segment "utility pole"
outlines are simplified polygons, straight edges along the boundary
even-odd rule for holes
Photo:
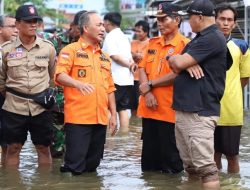
[[[0,14],[3,15],[4,13],[4,0],[0,0]]]
[[[250,23],[250,1],[248,0],[244,0],[244,5],[245,9],[243,10],[245,10],[244,15],[245,19],[243,20],[245,21],[244,30],[245,36],[244,34],[245,41],[250,42],[250,33],[249,29]],[[248,84],[244,89],[244,108],[247,109],[245,108],[250,108],[250,85]]]

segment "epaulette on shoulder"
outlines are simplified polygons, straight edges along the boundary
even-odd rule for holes
[[[232,38],[232,40],[240,49],[243,55],[245,54],[249,47],[247,42],[244,40],[240,39]]]
[[[108,57],[109,57],[109,54],[106,52],[102,50],[101,49],[101,53]]]
[[[14,41],[10,40],[5,42],[0,46],[3,47],[12,43]]]
[[[149,41],[153,41],[161,39],[160,38],[160,36],[155,36],[157,37],[153,37],[149,39]]]
[[[45,42],[46,42],[50,44],[54,47],[53,43],[50,41],[46,39],[43,39],[42,37],[42,41]]]

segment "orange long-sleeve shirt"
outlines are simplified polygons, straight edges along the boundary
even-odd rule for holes
[[[65,119],[65,123],[86,124],[99,124],[108,125],[108,94],[115,91],[115,86],[111,74],[111,61],[108,55],[102,52],[101,48],[95,49],[90,45],[86,44],[82,38],[80,38],[79,41],[71,44],[62,49],[59,55],[57,64],[56,69],[55,77],[55,82],[59,85],[56,79],[59,73],[65,73],[74,79],[80,81],[84,83],[86,82],[92,84],[96,90],[90,94],[83,95],[80,91],[75,88],[64,86],[64,96],[65,100],[64,109]]]
[[[163,36],[158,37],[150,39],[147,51],[139,65],[139,68],[144,68],[147,76],[148,80],[153,80],[161,77],[171,72],[166,56],[170,56],[180,54],[185,46],[190,40],[178,33],[173,39],[166,44]],[[142,117],[154,119],[174,123],[175,121],[175,112],[172,108],[173,89],[173,85],[169,85],[171,86],[154,87],[151,91],[156,98],[158,103],[157,109],[156,110],[148,108],[145,102],[145,97],[140,96],[139,104],[137,114]]]

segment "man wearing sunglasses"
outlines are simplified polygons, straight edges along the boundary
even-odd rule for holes
[[[11,41],[5,43],[2,47],[2,69],[0,72],[0,91],[2,92],[6,91],[5,101],[3,105],[3,119],[4,129],[7,145],[6,166],[18,166],[19,162],[19,156],[21,149],[27,138],[27,133],[30,132],[32,142],[34,144],[38,154],[38,164],[49,164],[53,161],[51,159],[49,145],[51,144],[52,132],[52,118],[49,112],[33,101],[31,97],[43,91],[49,87],[49,82],[52,78],[54,73],[55,59],[55,50],[51,42],[40,38],[36,36],[37,32],[37,22],[39,18],[36,8],[32,5],[21,5],[16,12],[16,26],[19,32],[17,38]]]

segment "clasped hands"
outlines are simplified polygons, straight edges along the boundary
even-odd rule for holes
[[[150,92],[151,89],[149,85],[148,86],[148,82],[143,82],[145,83],[141,83],[139,87],[139,91],[142,96],[144,96],[149,92]]]
[[[143,82],[145,83],[140,84],[139,89],[141,95],[145,97],[145,103],[148,108],[151,108],[155,110],[157,108],[158,104],[157,100],[153,94],[154,93],[150,92],[151,89],[149,85],[148,86],[148,82]]]

